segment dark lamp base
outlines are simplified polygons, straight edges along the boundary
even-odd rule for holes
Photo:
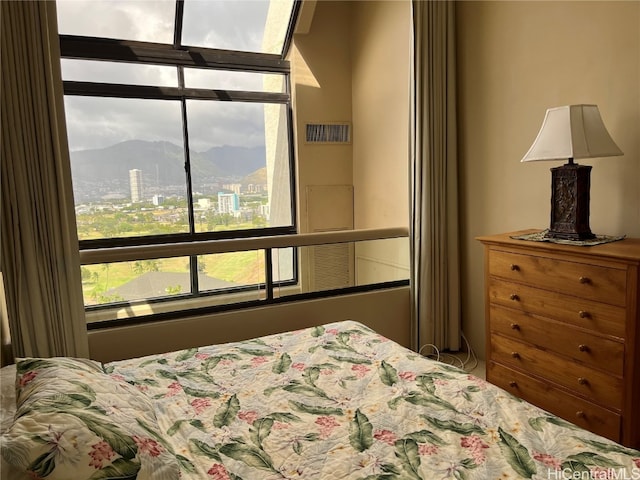
[[[590,199],[590,178],[591,166],[574,164],[571,159],[570,162],[560,167],[551,168],[552,178],[551,217],[549,232],[544,236],[550,238],[573,240],[585,240],[595,238],[589,227]]]
[[[545,233],[544,238],[550,238],[561,239],[579,241],[587,240],[596,238],[596,235],[590,232],[586,233],[585,232],[579,233],[575,233],[555,232],[550,230]]]

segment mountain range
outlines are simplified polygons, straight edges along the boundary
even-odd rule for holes
[[[184,152],[182,147],[166,141],[129,140],[105,148],[74,151],[70,152],[73,183],[77,201],[94,200],[107,194],[116,195],[129,195],[129,170],[138,169],[142,171],[144,189],[153,189],[160,192],[169,187],[185,188]],[[190,151],[191,170],[194,189],[199,190],[209,184],[224,182],[233,183],[265,167],[265,147],[251,147],[219,146],[202,152]]]

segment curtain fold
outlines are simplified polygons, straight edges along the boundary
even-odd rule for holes
[[[2,199],[1,214],[1,267],[6,296],[6,308],[11,338],[11,347],[15,356],[89,356],[82,292],[78,245],[69,157],[66,135],[55,2],[45,1],[1,2],[1,142],[2,165],[1,170]]]
[[[459,248],[457,167],[455,36],[455,6],[453,1],[428,1],[414,0],[413,5],[413,70],[411,92],[411,229],[410,237],[412,269],[411,276],[412,308],[415,348],[419,349],[427,345],[435,345],[438,349],[459,350],[461,341],[460,281],[459,276]]]

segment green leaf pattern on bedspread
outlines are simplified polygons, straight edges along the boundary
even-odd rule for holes
[[[14,424],[2,437],[2,455],[10,462],[35,479],[68,480],[120,480],[133,479],[174,480],[180,478],[179,464],[158,429],[152,403],[147,397],[129,384],[105,374],[98,362],[60,357],[51,359],[20,359],[17,364],[17,409]]]
[[[596,478],[640,472],[640,453],[587,432],[515,398],[480,379],[454,367],[423,358],[356,322],[346,321],[244,342],[213,346],[112,363],[106,369],[141,390],[154,402],[161,430],[177,457],[183,480],[207,479],[224,480],[326,479],[343,480],[520,479],[576,478],[570,475],[586,472]],[[82,405],[87,401],[79,397],[67,400]],[[126,444],[121,455],[126,459]]]

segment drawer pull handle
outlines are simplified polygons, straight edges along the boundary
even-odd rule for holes
[[[580,278],[579,276],[579,282],[582,284],[589,284],[591,283],[591,279],[589,277],[585,277],[581,276]]]
[[[591,318],[591,314],[589,312],[585,311],[579,311],[579,317],[582,318]]]
[[[515,323],[511,323],[510,327],[512,328],[510,329],[516,330],[520,330],[520,328],[519,324]]]
[[[581,418],[585,418],[586,416],[584,411],[577,411],[576,413],[576,417]]]
[[[578,379],[578,383],[581,385],[588,385],[589,383],[589,381],[585,378],[583,377],[579,377]]]
[[[517,386],[517,382],[513,380],[509,382],[509,386],[513,388],[516,388]]]
[[[519,271],[520,269],[520,267],[516,264],[511,264],[510,267],[511,270],[514,271]]]
[[[512,351],[511,356],[516,359],[520,358],[520,354],[517,352],[513,352]]]
[[[519,301],[519,299],[520,299],[518,295],[514,293],[512,293],[509,298],[514,301]]]
[[[589,345],[581,344],[578,347],[579,351],[582,352],[589,352],[590,348],[587,346]]]

